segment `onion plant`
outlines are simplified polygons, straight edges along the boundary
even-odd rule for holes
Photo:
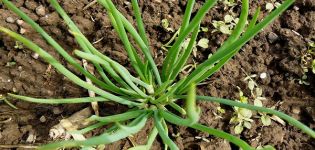
[[[265,27],[274,20],[292,4],[295,0],[285,0],[282,5],[269,14],[262,20],[258,22],[259,8],[250,21],[249,16],[249,0],[242,0],[242,8],[239,21],[230,36],[212,56],[196,67],[192,73],[180,79],[178,76],[191,54],[202,20],[210,9],[216,4],[217,0],[206,0],[195,15],[191,15],[196,0],[188,0],[182,23],[177,37],[169,48],[162,66],[158,68],[151,54],[149,41],[145,29],[137,0],[131,0],[132,5],[137,25],[136,29],[115,6],[111,0],[98,0],[99,4],[105,8],[112,25],[122,42],[135,73],[131,74],[126,68],[107,56],[98,51],[80,31],[56,0],[50,0],[51,4],[63,19],[81,49],[73,50],[76,57],[89,61],[96,69],[98,77],[86,70],[63,48],[51,37],[33,20],[8,0],[2,0],[2,3],[29,24],[71,65],[83,75],[91,80],[93,84],[89,84],[76,74],[70,71],[55,58],[43,49],[28,39],[19,34],[4,27],[0,27],[0,31],[20,42],[25,46],[36,53],[72,82],[87,90],[95,92],[97,96],[93,97],[54,99],[41,99],[12,94],[7,94],[10,97],[30,102],[49,104],[87,103],[94,102],[106,102],[110,101],[130,107],[127,112],[110,116],[94,116],[89,117],[96,123],[75,132],[83,134],[94,129],[107,125],[111,127],[100,135],[82,141],[68,140],[44,145],[39,149],[53,149],[74,147],[91,148],[98,145],[111,143],[125,138],[139,132],[151,117],[154,121],[154,126],[148,136],[146,145],[136,146],[132,150],[149,149],[154,141],[159,134],[166,148],[173,150],[179,149],[168,133],[167,124],[172,124],[189,127],[227,140],[245,150],[254,149],[248,143],[233,135],[198,123],[201,111],[195,101],[202,101],[215,102],[247,109],[276,115],[315,139],[315,132],[304,124],[285,114],[275,110],[242,103],[226,99],[196,95],[196,85],[210,77],[237,53],[241,47],[256,35]],[[187,37],[192,39],[185,50],[180,47]],[[184,106],[178,105],[180,101],[184,101]],[[134,40],[135,44],[131,44],[130,40]]]

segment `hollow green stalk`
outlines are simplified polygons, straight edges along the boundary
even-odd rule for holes
[[[134,12],[134,13],[136,20],[138,28],[139,33],[142,39],[145,43],[147,46],[148,47],[149,47],[149,43],[148,39],[146,35],[145,29],[142,19],[140,9],[138,4],[138,0],[131,0]]]
[[[239,47],[232,51],[234,51],[234,52],[226,56],[222,59],[216,64],[208,71],[198,79],[197,78],[196,83],[199,83],[203,81],[216,72],[234,56],[235,56],[235,54],[242,48],[240,47]],[[247,30],[250,30],[256,25],[258,17],[260,13],[260,8],[258,8],[255,12],[254,16],[250,22],[247,28]]]
[[[198,34],[200,25],[198,25],[194,30],[190,39],[189,43],[187,47],[184,51],[182,55],[181,55],[179,59],[175,64],[175,66],[170,76],[169,75],[169,80],[173,80],[177,77],[181,70],[183,68],[187,61],[189,57],[189,56],[193,50],[196,42],[195,42],[197,39]]]
[[[162,72],[164,82],[167,79],[164,77],[170,73],[170,69],[174,67],[174,64],[177,60],[180,48],[180,46],[188,35],[191,32],[199,25],[201,21],[209,10],[211,8],[216,4],[217,0],[209,0],[205,2],[205,3],[199,10],[193,19],[188,26],[186,30],[183,30],[182,34],[179,35],[176,41],[173,46],[169,49],[168,53],[163,63]]]
[[[244,108],[257,111],[275,115],[285,120],[292,125],[300,129],[304,132],[311,136],[313,138],[315,138],[315,132],[311,129],[302,123],[291,117],[283,113],[272,109],[261,107],[259,107],[243,103],[238,102],[231,100],[219,98],[212,97],[206,96],[197,96],[197,100],[207,101],[220,103],[223,104],[231,106],[235,106],[237,107]],[[174,96],[177,98],[187,98],[187,96]]]
[[[110,116],[102,117],[94,115],[89,118],[89,120],[103,122],[119,122],[128,120],[138,117],[140,115],[145,113],[147,111],[143,110],[137,110],[133,111],[130,111],[120,114]]]
[[[12,97],[13,98],[19,99],[24,101],[36,103],[49,104],[74,104],[83,103],[100,102],[104,102],[109,101],[109,100],[102,97],[91,97],[73,98],[55,99],[50,99],[34,98],[25,96],[17,95],[9,93],[8,92],[8,96]]]
[[[169,112],[161,110],[159,110],[159,113],[166,121],[171,123],[174,124],[182,126],[187,126],[201,131],[206,132],[217,137],[219,137],[227,140],[235,144],[241,148],[245,150],[250,150],[254,149],[250,146],[244,141],[234,136],[223,131],[219,130],[204,126],[200,124],[192,124],[185,119],[183,119]]]
[[[146,122],[148,115],[145,114],[141,115],[132,121],[128,126],[123,126],[113,133],[109,132],[106,132],[99,136],[93,137],[89,139],[82,141],[65,141],[53,143],[40,147],[39,150],[55,150],[61,148],[66,148],[84,146],[93,146],[103,144],[109,144],[127,137],[140,131],[144,126]]]
[[[119,64],[117,63],[113,63],[113,65],[111,67],[116,70],[115,71],[119,73],[120,75],[133,90],[137,92],[140,96],[145,97],[149,97],[136,86],[131,79],[132,78],[128,71],[125,70],[125,68],[121,68]],[[102,64],[106,66],[109,66],[108,62],[104,61],[99,57],[95,55],[87,53],[86,53],[76,50],[74,53],[80,57],[85,59],[88,60],[96,62]],[[117,77],[115,78],[120,79],[120,77],[116,74]],[[121,80],[122,84],[123,83],[125,82]]]
[[[140,68],[135,55],[137,55],[133,53],[132,47],[127,35],[126,31],[121,18],[119,15],[119,12],[112,2],[111,0],[105,0],[108,7],[107,10],[108,11],[112,14],[115,20],[115,22],[117,26],[117,32],[118,32],[121,39],[124,45],[127,52],[132,65],[134,69],[135,69],[139,76],[144,77],[144,73],[142,71],[144,70],[140,69]]]
[[[183,18],[182,24],[180,30],[179,35],[183,33],[184,30],[186,30],[189,24],[191,18],[192,12],[195,2],[195,0],[188,0],[187,3],[187,4]]]
[[[78,77],[67,69],[61,64],[52,56],[48,53],[35,44],[29,40],[18,34],[10,30],[3,27],[0,27],[0,32],[3,32],[15,39],[19,41],[24,45],[35,52],[41,57],[69,79],[76,84],[88,90],[90,90],[98,94],[103,97],[122,104],[132,106],[141,106],[141,104],[129,101],[130,100],[123,99],[105,91],[99,88],[87,83]]]
[[[98,79],[93,75],[87,71],[77,62],[51,37],[36,23],[28,16],[22,11],[14,5],[14,4],[7,0],[2,0],[3,4],[8,7],[8,8],[14,12],[30,25],[35,30],[52,46],[53,46],[58,53],[65,58],[65,60],[75,67],[76,69],[87,77],[92,80],[92,82],[107,90],[111,91],[111,88],[103,82]]]
[[[177,146],[169,137],[165,132],[165,130],[161,122],[162,122],[162,119],[157,110],[155,111],[154,112],[154,120],[155,126],[157,129],[159,134],[163,141],[163,142],[169,146],[171,150],[179,150],[179,148]]]
[[[74,35],[81,35],[79,36],[74,36],[76,40],[84,51],[88,53],[92,53],[88,45],[92,45],[87,39],[81,32],[79,29],[66,13],[59,4],[56,0],[51,0],[50,2],[55,9],[65,21],[69,28],[70,28],[70,32]],[[113,90],[118,91],[121,95],[122,93],[122,91],[113,83],[110,80],[104,72],[102,66],[101,68],[100,64],[93,62],[94,65],[98,71],[101,76],[104,80]],[[105,69],[110,70],[114,70],[109,66]],[[126,85],[125,83],[124,85]]]
[[[160,85],[162,84],[160,75],[156,65],[154,61],[148,46],[147,47],[144,41],[143,41],[141,37],[137,32],[130,22],[118,11],[119,12],[116,12],[119,16],[123,24],[126,29],[131,35],[139,46],[144,54],[150,65],[156,80],[159,86]],[[108,4],[107,4],[106,0],[98,0],[98,2],[108,10],[109,8]]]
[[[189,89],[187,97],[185,103],[185,109],[187,113],[187,122],[191,123],[189,124],[193,124],[197,123],[200,117],[201,110],[200,109],[197,105],[196,107],[196,86],[195,84],[191,84]]]

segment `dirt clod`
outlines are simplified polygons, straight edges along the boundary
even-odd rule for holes
[[[270,43],[272,43],[276,42],[279,38],[279,37],[276,33],[272,32],[268,34],[268,39]]]
[[[7,19],[6,17],[6,22],[10,23],[14,23],[14,19],[12,17],[8,17]]]
[[[36,14],[40,16],[45,16],[46,13],[45,8],[43,5],[41,5],[37,7],[36,10]]]

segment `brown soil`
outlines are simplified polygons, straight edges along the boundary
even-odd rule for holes
[[[300,85],[297,80],[303,75],[300,59],[307,48],[307,42],[315,39],[315,0],[300,0],[277,20],[247,44],[243,48],[234,58],[218,72],[209,79],[205,85],[199,86],[199,94],[225,98],[237,98],[238,91],[236,85],[244,89],[245,94],[249,94],[243,81],[246,76],[242,70],[249,74],[259,74],[265,72],[268,76],[264,79],[255,79],[263,90],[263,94],[268,100],[264,105],[270,107],[276,105],[276,109],[285,112],[314,129],[315,125],[315,78],[314,74],[308,73],[310,85]],[[27,48],[18,49],[14,48],[15,41],[0,33],[0,94],[11,92],[36,97],[76,97],[87,96],[87,91],[75,85],[58,73],[40,58],[36,58]],[[10,122],[0,123],[0,144],[12,145],[25,144],[29,133],[36,132],[36,144],[49,143],[48,130],[62,119],[87,106],[85,105],[61,105],[55,106],[34,104],[17,101],[13,102],[19,109],[15,110],[0,101],[0,118],[12,118]],[[60,0],[61,4],[87,37],[92,41],[102,40],[95,45],[99,50],[124,65],[128,65],[128,59],[123,47],[115,32],[111,26],[103,8],[97,4],[82,12],[82,8],[88,4],[88,0]],[[165,18],[169,19],[172,28],[178,30],[185,7],[185,2],[175,1],[163,2],[161,3],[157,0],[149,0],[145,2],[140,1],[140,6],[143,12],[144,21],[156,62],[161,65],[165,53],[161,49],[161,45],[169,40],[172,35],[161,27],[161,20]],[[254,146],[272,144],[278,149],[296,150],[301,149],[306,150],[315,149],[315,141],[292,126],[286,126],[273,122],[271,126],[263,127],[259,119],[254,119],[253,128],[246,130],[239,136]],[[74,48],[79,48],[70,34],[62,20],[46,0],[19,0],[14,3],[29,15],[37,22],[70,53]],[[228,150],[237,148],[226,141],[189,129],[169,125],[171,135],[180,135],[174,138],[180,149],[221,149]],[[199,38],[209,38],[211,48],[198,50],[196,57],[191,57],[198,63],[203,62],[220,44],[227,37],[219,33],[211,33],[212,28],[211,20],[222,20],[225,12],[221,4],[210,11],[202,25],[209,28],[210,32],[200,34]],[[0,4],[0,25],[7,27],[15,31],[26,30],[24,34],[50,53],[63,61],[51,47],[25,23],[21,24],[16,23],[18,17]],[[200,102],[203,112],[200,122],[206,125],[233,133],[233,127],[228,123],[232,113],[232,108],[223,106],[228,112],[220,119],[216,119],[214,112],[219,104]],[[113,0],[128,19],[132,19],[132,10],[129,2],[118,0]],[[145,129],[130,139],[139,144],[144,143],[147,134],[153,125],[150,121]],[[108,146],[107,149],[127,149],[131,144],[130,140],[122,140]],[[112,114],[123,107],[116,106],[106,107],[101,104],[102,113],[108,113]],[[252,15],[257,6],[264,6],[265,2],[253,2],[250,7]],[[160,139],[154,143],[153,149],[162,149],[161,141]],[[45,8],[45,15],[36,12],[36,8],[41,5]],[[88,134],[88,136],[99,134],[101,129]],[[209,140],[209,143],[194,137],[203,137]],[[202,2],[198,1],[195,11],[201,6]],[[45,122],[39,121],[42,116],[46,118]],[[235,6],[235,11],[239,12],[240,8]],[[7,19],[9,17],[13,18],[14,23]]]

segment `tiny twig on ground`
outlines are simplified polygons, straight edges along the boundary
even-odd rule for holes
[[[38,147],[39,146],[31,145],[0,145],[0,148],[4,148],[9,149],[17,148],[32,149],[37,149]]]
[[[85,10],[97,3],[97,0],[93,0],[93,1],[86,5],[83,9],[84,10]]]
[[[136,143],[133,138],[129,137],[126,138],[130,141],[130,142],[133,148],[134,147],[138,145],[134,143]]]
[[[86,70],[92,74],[94,74],[93,71],[94,73],[94,68],[92,67],[88,67],[88,64],[86,60],[84,59],[82,59],[83,66]],[[99,107],[97,102],[92,102],[91,105],[95,113],[95,115],[99,115]],[[94,92],[90,90],[88,90],[89,96],[90,97],[95,97],[95,92]],[[87,83],[92,85],[92,81],[88,78],[86,76],[86,81]]]
[[[93,44],[97,44],[98,43],[104,39],[104,37],[103,37],[99,39],[94,42],[93,43]]]

